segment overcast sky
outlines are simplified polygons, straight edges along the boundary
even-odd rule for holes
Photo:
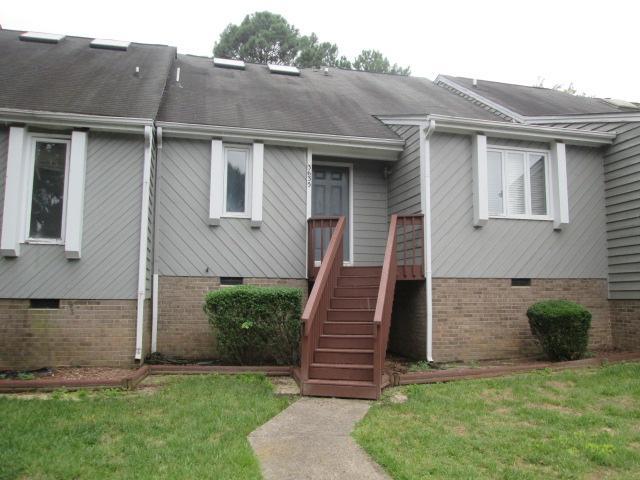
[[[281,14],[304,34],[315,32],[320,39],[337,43],[342,54],[352,57],[365,47],[381,50],[393,62],[411,66],[412,74],[433,79],[439,73],[531,85],[543,77],[545,86],[574,83],[578,91],[597,96],[640,101],[640,2],[611,0],[461,1],[376,1],[323,0],[312,2],[276,0],[261,0],[142,2],[115,0],[100,2],[70,0],[66,1],[3,0],[0,6],[0,24],[7,29],[29,30],[173,45],[182,53],[210,55],[214,42],[227,24],[241,22],[246,14],[265,9]]]

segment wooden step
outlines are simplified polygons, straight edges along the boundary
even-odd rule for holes
[[[310,379],[340,380],[373,381],[373,365],[351,364],[333,364],[313,363],[310,368],[309,375]]]
[[[375,309],[329,309],[327,316],[327,321],[335,322],[342,321],[356,321],[360,322],[365,321],[373,321],[375,313]]]
[[[376,298],[342,298],[332,297],[330,301],[330,309],[361,309],[374,310],[376,306],[377,300]]]
[[[334,290],[334,296],[340,298],[377,298],[379,287],[375,286],[371,286],[367,287],[339,287]]]
[[[324,334],[353,335],[372,335],[374,327],[373,322],[369,321],[361,322],[350,322],[344,321],[332,322],[328,321],[324,323],[323,330]]]
[[[346,380],[334,380],[310,379],[302,383],[302,395],[330,397],[350,398],[371,399],[379,399],[379,391],[373,382]]]
[[[358,277],[366,276],[377,277],[378,279],[381,277],[382,267],[342,267],[340,274],[340,276],[360,276]]]
[[[316,363],[335,364],[373,364],[373,354],[374,352],[372,348],[366,349],[353,349],[331,348],[317,348],[315,351],[313,356]]]
[[[380,278],[376,276],[345,276],[343,277],[338,277],[337,284],[340,287],[354,287],[358,286],[362,287],[373,286],[379,286]]]
[[[358,349],[368,349],[373,348],[373,335],[333,335],[321,335],[319,339],[318,348],[335,348]]]

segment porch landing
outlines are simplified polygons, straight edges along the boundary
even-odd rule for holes
[[[356,443],[350,435],[356,423],[363,418],[370,406],[369,402],[358,400],[303,397],[249,435],[249,441],[260,462],[264,478],[268,480],[328,479],[391,480],[388,476]]]

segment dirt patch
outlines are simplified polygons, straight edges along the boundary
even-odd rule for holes
[[[289,377],[269,377],[269,381],[270,381],[274,388],[274,392],[278,395],[300,395],[300,390],[298,385],[293,378]]]
[[[514,400],[514,396],[511,389],[485,389],[480,393],[480,397],[489,402],[494,403],[503,401],[507,401]]]
[[[549,381],[545,383],[545,387],[550,387],[559,390],[564,391],[568,389],[575,387],[575,383],[571,381]]]
[[[135,372],[135,369],[102,367],[61,367],[53,369],[45,369],[5,379],[0,379],[0,382],[9,380],[13,381],[18,380],[32,380],[36,379],[42,381],[88,380],[100,381],[109,380],[119,380],[131,375]]]
[[[525,407],[532,409],[542,409],[546,410],[553,411],[569,415],[578,416],[582,416],[582,413],[576,411],[570,408],[564,406],[547,403],[527,403]]]
[[[400,404],[404,403],[408,400],[408,396],[405,394],[401,392],[395,392],[389,399],[390,402],[396,404]]]
[[[468,431],[464,425],[459,425],[454,427],[451,431],[457,436],[461,437],[465,437],[468,435]]]
[[[511,414],[512,410],[510,408],[506,407],[502,407],[495,409],[494,412],[499,415],[507,415]]]

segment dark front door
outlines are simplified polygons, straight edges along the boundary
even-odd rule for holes
[[[312,197],[312,216],[345,216],[346,221],[344,239],[344,260],[348,262],[350,253],[349,246],[350,242],[349,235],[350,230],[349,225],[349,169],[345,167],[322,165],[313,165]],[[323,252],[327,248],[329,240],[328,231],[322,236],[320,231],[316,229],[316,235],[314,239],[315,251],[314,257],[316,261],[320,261],[320,246],[322,241],[324,245]]]

